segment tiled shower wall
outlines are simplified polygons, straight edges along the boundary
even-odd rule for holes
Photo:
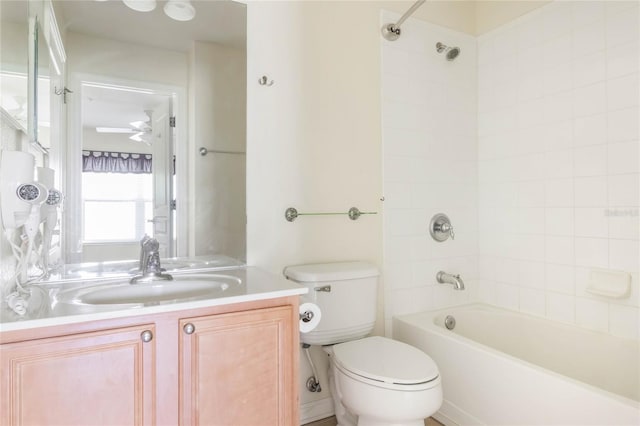
[[[493,304],[626,337],[638,337],[640,294],[638,280],[640,267],[639,234],[639,82],[639,47],[638,2],[554,2],[478,38],[478,73],[479,261],[479,298]],[[629,299],[609,299],[591,295],[585,291],[590,271],[594,267],[632,272],[633,290]]]
[[[382,71],[384,171],[384,263],[385,315],[388,334],[391,316],[477,300],[621,336],[638,338],[640,297],[639,200],[640,196],[638,80],[639,58],[638,2],[554,2],[475,39],[434,25],[409,19],[403,26],[403,34],[396,42],[382,42]],[[606,299],[585,292],[591,268],[622,270],[632,273],[632,295],[623,299]],[[429,237],[427,226],[432,215],[442,211],[451,217],[456,233],[455,240],[437,244]],[[450,286],[436,285],[435,274],[440,270],[461,274],[468,286],[465,292],[454,292]],[[451,63],[435,52],[435,42],[461,46],[461,55]],[[386,13],[382,21],[393,21],[399,16]]]
[[[478,272],[477,183],[477,129],[476,41],[473,37],[428,23],[411,19],[403,24],[403,35],[395,42],[382,42],[382,66],[384,189],[384,270],[386,331],[390,334],[391,316],[446,306],[470,300],[476,292]],[[448,215],[454,228],[455,239],[440,243],[434,241],[429,235],[428,226],[432,216],[441,212]],[[436,284],[435,276],[439,270],[461,274],[468,290],[455,292],[451,285]],[[461,53],[454,61],[449,62],[435,50],[437,42],[460,47]],[[381,23],[396,22],[399,15],[383,12]]]

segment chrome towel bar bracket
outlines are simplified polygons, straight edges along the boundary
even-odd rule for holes
[[[377,212],[361,212],[358,208],[354,207],[350,208],[348,212],[330,212],[308,213],[299,213],[294,207],[288,207],[285,212],[285,219],[290,222],[292,222],[299,216],[316,216],[339,215],[347,215],[352,220],[357,220],[361,215],[370,214],[377,214]]]

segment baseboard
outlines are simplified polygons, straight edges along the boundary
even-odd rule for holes
[[[431,417],[436,420],[442,424],[446,426],[460,426],[450,418],[447,416],[439,412],[435,412]]]
[[[484,425],[481,421],[445,399],[438,412],[431,416],[446,426],[473,425]]]
[[[311,422],[329,417],[335,415],[332,398],[329,397],[313,401],[305,404],[301,404],[300,409],[300,424],[303,425]]]

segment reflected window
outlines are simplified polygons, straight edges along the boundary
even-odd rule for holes
[[[140,240],[145,233],[153,235],[153,224],[146,221],[153,216],[153,190],[152,173],[110,173],[82,172],[83,225],[83,241],[88,243],[105,242],[131,242]]]

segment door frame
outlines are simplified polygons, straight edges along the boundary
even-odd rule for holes
[[[172,192],[180,213],[173,213],[176,218],[176,226],[175,257],[184,257],[188,255],[188,219],[189,215],[188,190],[188,147],[189,143],[188,134],[187,99],[185,87],[116,78],[88,73],[71,73],[69,79],[70,86],[73,96],[68,96],[68,142],[66,146],[67,171],[63,191],[65,195],[65,206],[64,210],[67,214],[63,215],[63,255],[64,263],[79,263],[82,257],[81,222],[79,215],[82,211],[81,188],[81,180],[72,176],[80,176],[82,169],[81,155],[75,155],[82,151],[82,88],[86,83],[123,90],[138,91],[161,95],[172,96],[173,115],[177,117],[175,132],[175,161],[176,184]]]

